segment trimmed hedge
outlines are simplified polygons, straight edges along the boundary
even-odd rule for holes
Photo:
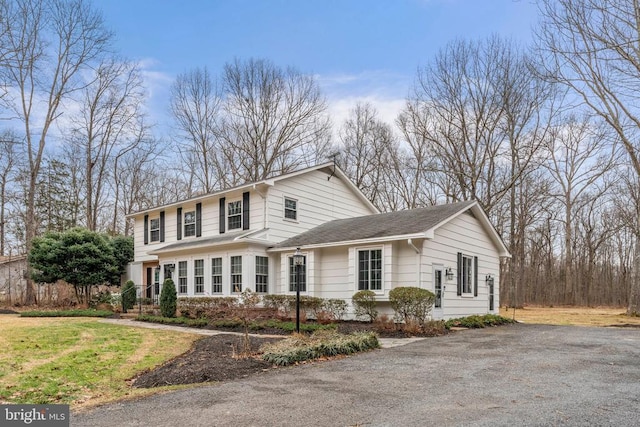
[[[342,354],[351,354],[378,348],[379,344],[376,333],[370,332],[364,332],[347,335],[324,331],[308,337],[297,335],[278,342],[265,345],[262,349],[263,353],[262,359],[276,365],[283,366],[307,360],[311,360],[323,357],[334,356]]]
[[[106,310],[82,309],[77,309],[75,310],[49,311],[26,311],[20,313],[20,317],[100,317],[104,318],[113,316],[113,312]]]
[[[391,306],[395,313],[395,317],[397,321],[402,321],[406,323],[412,322],[416,322],[422,325],[426,321],[430,314],[435,301],[435,294],[428,290],[416,287],[395,287],[389,293],[389,299]]]
[[[368,290],[362,290],[357,292],[353,295],[352,300],[356,317],[361,317],[368,318],[368,322],[372,322],[378,317],[378,312],[376,307],[377,303],[375,299],[375,292]]]
[[[208,321],[205,319],[193,319],[182,317],[168,317],[145,315],[140,315],[136,317],[136,320],[141,321],[164,324],[173,325],[181,325],[193,327],[203,327],[208,325]]]
[[[473,315],[459,318],[451,319],[445,322],[445,326],[449,329],[453,327],[476,328],[482,328],[490,326],[495,326],[515,323],[514,320],[497,315],[491,314],[484,315]]]

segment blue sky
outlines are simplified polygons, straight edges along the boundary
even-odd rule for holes
[[[495,33],[526,43],[531,40],[531,27],[536,21],[537,9],[534,0],[246,0],[105,0],[94,3],[103,11],[106,23],[116,34],[116,46],[124,56],[142,62],[150,94],[150,109],[153,121],[167,121],[168,89],[177,74],[198,67],[208,67],[212,73],[219,73],[225,63],[236,58],[266,58],[281,66],[292,66],[303,72],[315,74],[329,103],[334,120],[339,122],[357,101],[370,101],[377,107],[383,120],[392,120],[399,110],[419,67],[424,65],[449,42],[456,39],[478,39]]]

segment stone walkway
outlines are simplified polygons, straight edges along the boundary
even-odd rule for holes
[[[242,335],[242,333],[221,331],[188,327],[169,325],[160,324],[148,322],[143,322],[125,318],[119,319],[101,319],[100,321],[105,323],[118,324],[124,326],[145,328],[181,332],[209,336],[221,334],[233,334]],[[417,337],[415,338],[380,338],[378,339],[382,348],[389,348],[401,346],[417,341],[426,339],[422,337]],[[252,336],[261,337],[282,337],[282,335],[249,334]]]

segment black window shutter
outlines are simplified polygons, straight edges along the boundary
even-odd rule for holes
[[[221,234],[225,233],[226,211],[225,213],[226,203],[224,196],[219,201],[219,233]]]
[[[145,245],[149,243],[149,224],[148,215],[144,215],[144,243]]]
[[[202,204],[197,202],[196,207],[196,213],[195,211],[196,217],[196,237],[200,237],[202,234]]]
[[[181,240],[182,238],[182,208],[180,207],[178,208],[177,209],[177,240]]]
[[[250,207],[249,209],[250,193],[248,192],[244,192],[243,195],[243,204],[242,208],[243,216],[243,230],[249,230],[250,228]]]
[[[458,252],[457,257],[457,295],[460,296],[462,295],[462,283],[463,257],[461,252]]]
[[[164,242],[165,240],[165,212],[161,210],[159,218],[160,226],[160,242]]]
[[[474,296],[478,296],[478,256],[474,257]]]

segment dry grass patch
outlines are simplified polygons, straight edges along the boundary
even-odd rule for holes
[[[631,325],[640,327],[640,317],[632,317],[625,314],[625,308],[598,307],[597,308],[583,307],[547,307],[527,306],[527,307],[515,310],[515,320],[527,323],[557,325],[596,326],[626,326]],[[500,313],[503,317],[514,318],[514,308],[509,309],[501,308]]]
[[[128,380],[140,372],[158,365],[187,351],[199,336],[186,333],[127,327],[103,323],[96,319],[82,318],[21,318],[15,315],[3,315],[0,319],[0,336],[2,340],[3,350],[0,354],[0,401],[14,403],[68,403],[75,409],[124,398],[150,394],[148,390],[132,389]]]

